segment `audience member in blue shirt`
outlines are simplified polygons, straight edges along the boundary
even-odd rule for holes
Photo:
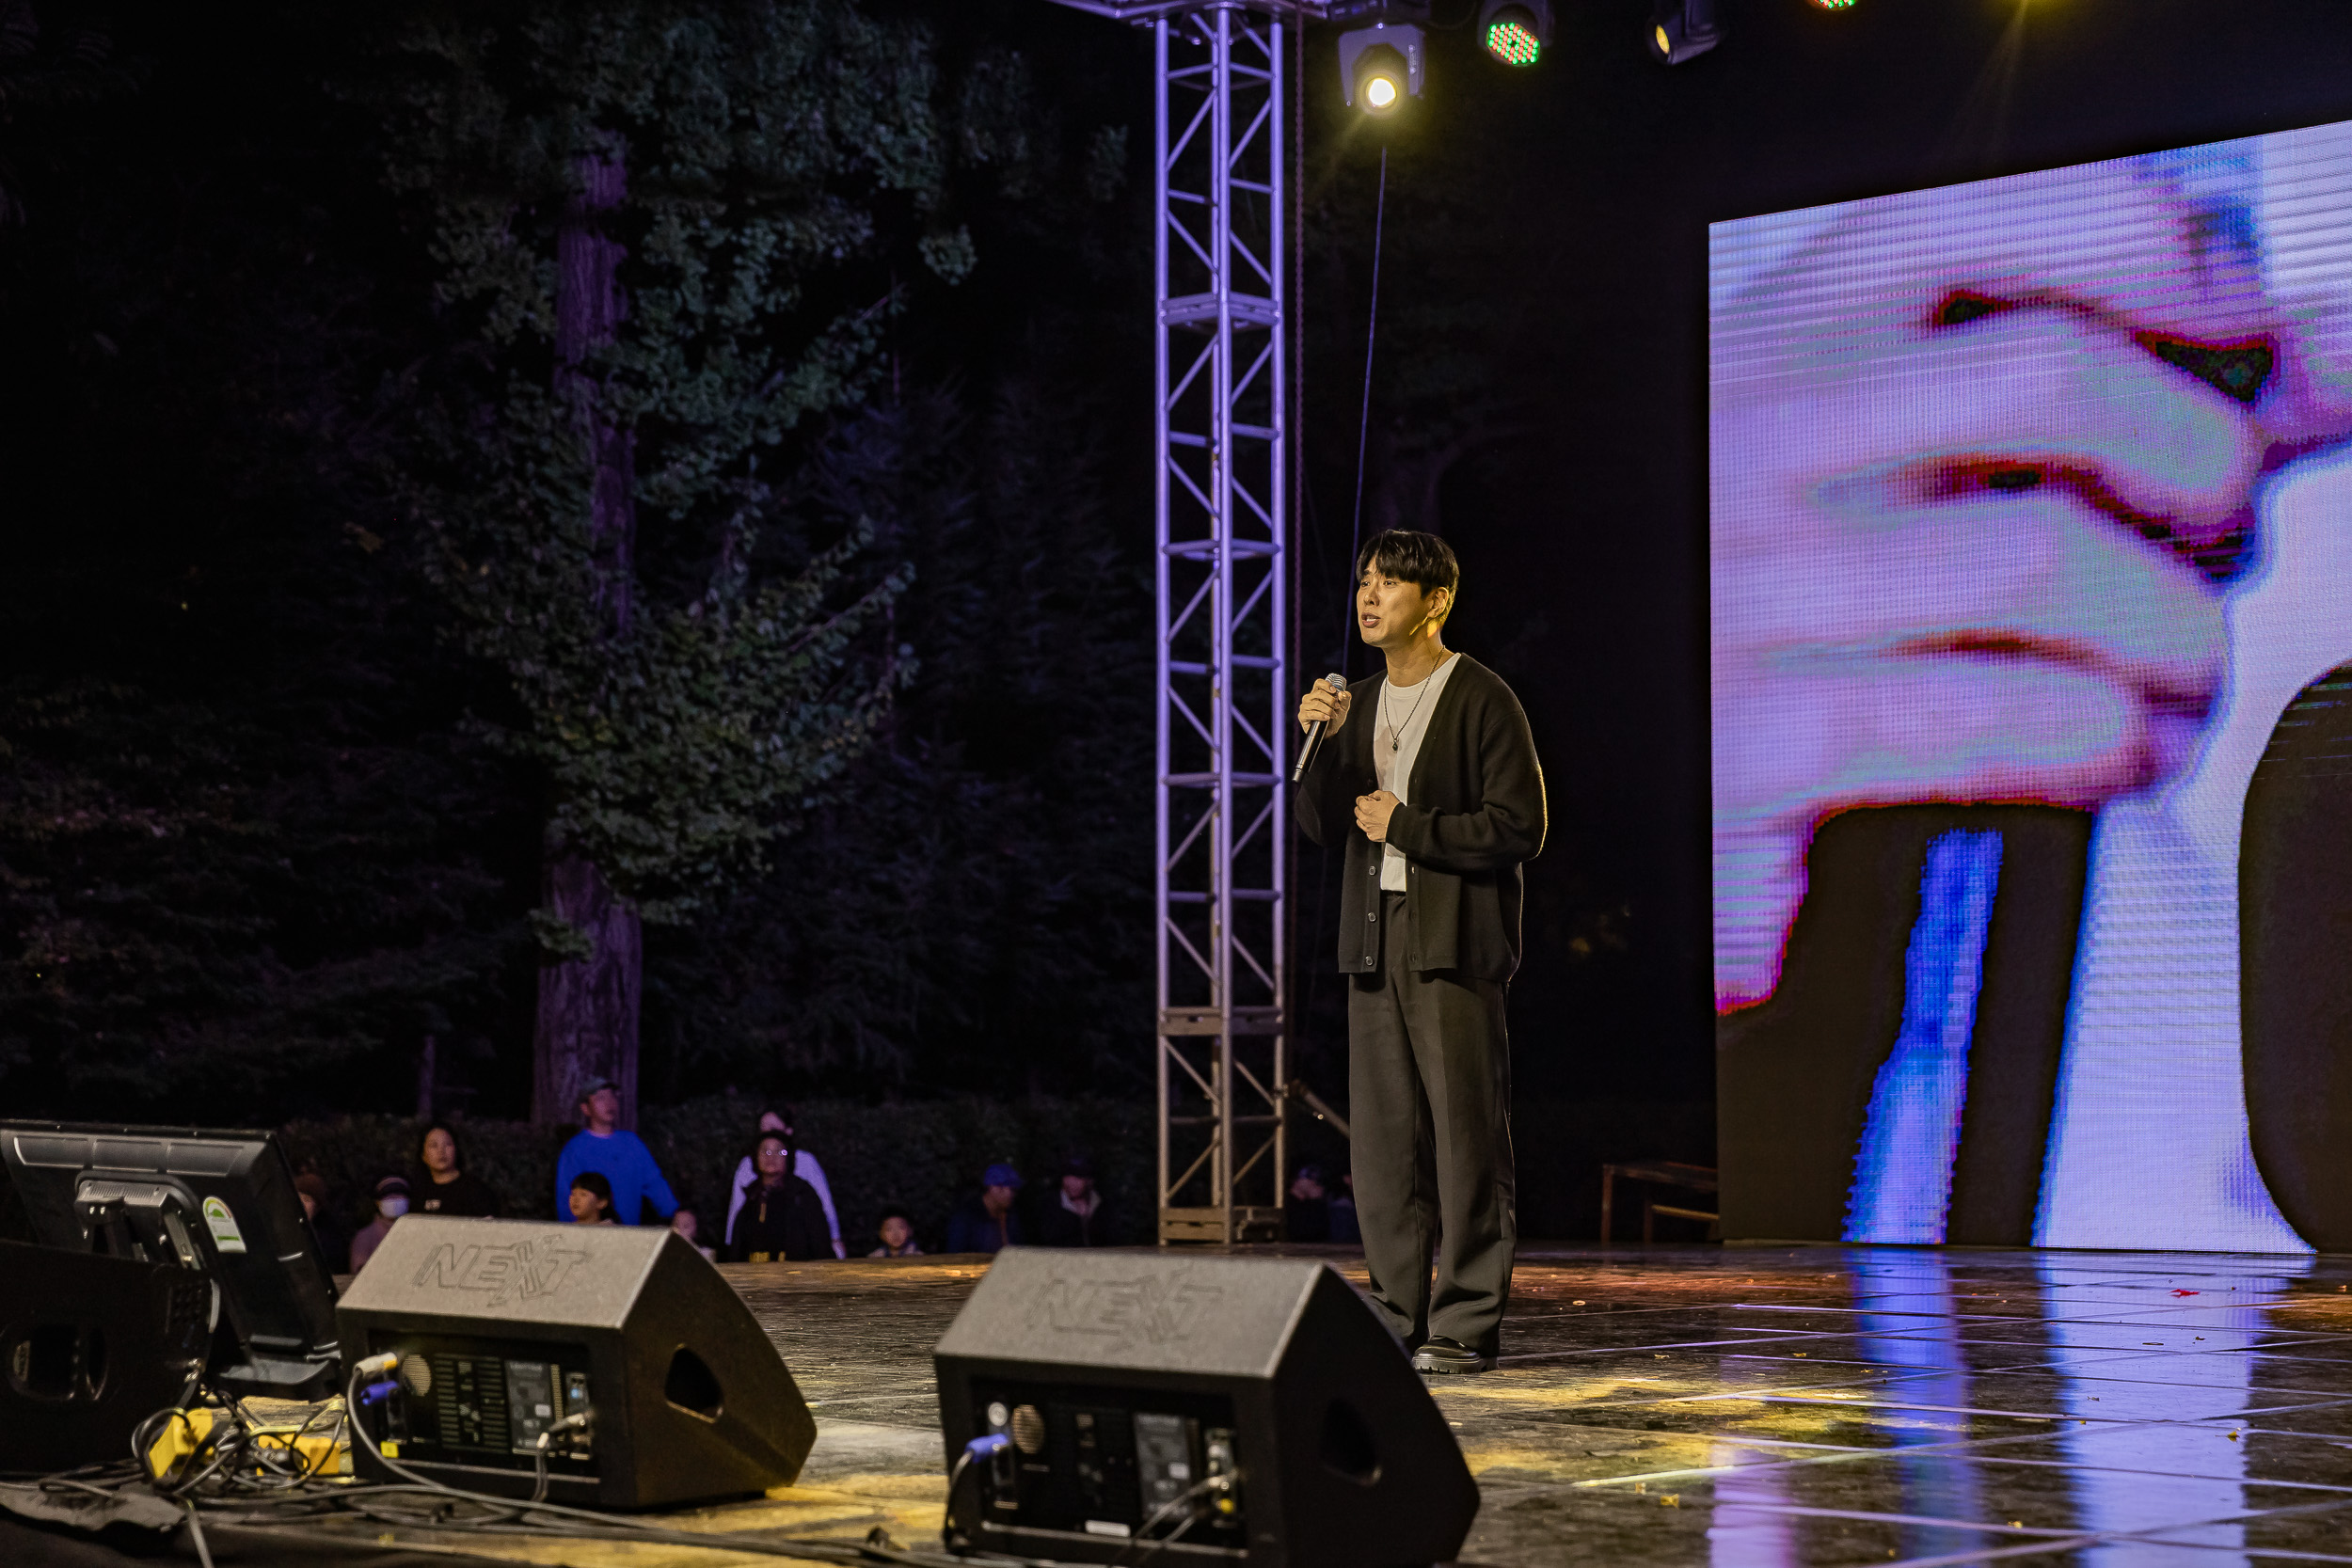
[[[947,1253],[993,1253],[1009,1245],[1025,1245],[1027,1236],[1013,1204],[1024,1180],[1010,1164],[1000,1163],[990,1165],[982,1176],[982,1192],[967,1198],[950,1216],[947,1228]]]
[[[628,1226],[639,1223],[642,1200],[649,1200],[666,1222],[679,1206],[647,1147],[632,1132],[618,1129],[619,1099],[615,1086],[608,1080],[593,1084],[579,1106],[586,1127],[565,1145],[559,1157],[556,1179],[557,1216],[566,1223],[572,1220],[568,1197],[576,1176],[587,1171],[600,1172],[611,1184],[613,1219]]]

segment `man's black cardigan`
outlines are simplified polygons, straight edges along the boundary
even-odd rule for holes
[[[1518,965],[1523,895],[1521,863],[1540,851],[1547,829],[1544,785],[1526,716],[1509,687],[1478,661],[1458,654],[1416,754],[1406,796],[1391,816],[1387,837],[1408,859],[1409,968],[1419,972],[1453,970],[1481,979],[1508,980]],[[1355,825],[1354,800],[1377,789],[1372,749],[1382,676],[1354,682],[1349,721],[1319,752],[1298,789],[1295,809],[1300,827],[1313,842],[1327,847],[1341,837],[1346,846],[1338,948],[1340,971],[1368,973],[1379,969],[1381,850]]]

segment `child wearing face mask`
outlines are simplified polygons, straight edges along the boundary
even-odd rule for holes
[[[355,1275],[361,1270],[389,1233],[394,1222],[408,1212],[410,1191],[408,1181],[398,1176],[388,1176],[379,1180],[374,1187],[375,1213],[370,1222],[354,1235],[351,1244],[351,1266]]]

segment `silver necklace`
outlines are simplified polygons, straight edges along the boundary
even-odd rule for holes
[[[1381,696],[1381,708],[1383,719],[1388,721],[1394,745],[1401,751],[1403,729],[1410,725],[1426,695],[1440,665],[1434,668],[1414,689],[1418,693],[1405,721],[1401,725],[1394,721],[1389,704],[1391,683],[1384,679]]]

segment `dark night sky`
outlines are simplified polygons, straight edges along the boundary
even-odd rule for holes
[[[1494,389],[1518,410],[1517,430],[1451,472],[1435,519],[1463,556],[1467,588],[1452,641],[1509,676],[1530,708],[1550,783],[1552,844],[1530,870],[1529,959],[1514,990],[1515,1063],[1522,1094],[1704,1101],[1714,1092],[1708,941],[1704,322],[1706,225],[1712,220],[2352,118],[2352,5],[2343,0],[1867,0],[1836,13],[1795,0],[1723,0],[1727,41],[1685,67],[1661,68],[1645,51],[1646,0],[1559,3],[1560,36],[1538,69],[1515,73],[1485,58],[1467,25],[1475,0],[1440,0],[1425,101],[1377,127],[1340,104],[1331,27],[1308,41],[1306,472],[1300,683],[1338,658],[1375,182],[1384,142],[1391,160],[1374,455],[1436,384]],[[349,116],[316,92],[341,24],[289,29],[252,10],[221,26],[185,11],[132,8],[131,45],[153,65],[141,88],[58,142],[18,153],[37,220],[15,225],[0,323],[11,350],[0,445],[10,456],[17,626],[51,673],[171,682],[184,631],[126,641],[117,624],[179,625],[182,578],[134,572],[135,546],[176,572],[213,550],[216,583],[264,572],[252,545],[267,527],[213,535],[183,515],[188,497],[244,497],[230,446],[278,479],[307,466],[297,432],[254,433],[171,353],[243,365],[222,343],[313,317],[359,323],[319,353],[391,354],[368,336],[422,293],[413,235],[396,231]],[[1130,295],[1072,308],[1082,348],[1038,351],[1072,370],[1066,394],[1129,465],[1119,493],[1138,560],[1150,541],[1148,270],[1071,261],[1061,277],[984,253],[979,273],[904,342],[917,374],[977,383],[1033,328],[1055,288]],[[1038,0],[868,0],[954,36],[950,55],[1002,42],[1030,56],[1048,105],[1075,134],[1127,123],[1130,182],[1146,179],[1151,105],[1149,35]],[[92,343],[84,313],[136,305],[156,369],[138,383],[173,446],[90,428],[91,457],[66,439],[68,366]],[[1306,1075],[1327,1094],[1344,1083],[1328,955],[1330,904],[1304,886],[1297,906]],[[299,615],[219,630],[185,644],[230,663],[261,643],[329,641],[298,585],[252,595]],[[80,551],[145,586],[44,609],[47,559]],[[529,901],[531,827],[520,819],[481,831],[502,846],[507,918]],[[527,985],[467,1024],[518,1049],[528,1031]],[[1147,203],[1130,199],[1111,225],[1148,258]],[[376,639],[430,648],[430,633],[388,620]],[[219,473],[158,467],[219,447]],[[270,373],[332,379],[290,351]],[[106,535],[92,519],[104,505],[135,513]],[[446,728],[457,695],[414,721]],[[285,198],[310,181],[319,212]],[[1131,1009],[1139,1051],[1149,1011]]]
[[[1547,762],[1554,831],[1549,849],[1531,869],[1530,952],[1514,997],[1515,1056],[1521,1089],[1704,1099],[1713,1088],[1708,965],[1704,313],[1706,224],[1711,221],[2352,117],[2352,6],[2318,0],[2222,5],[2176,0],[2058,0],[2020,8],[2002,0],[1867,0],[1829,13],[1796,0],[1724,0],[1725,43],[1694,62],[1663,69],[1643,48],[1644,8],[1621,3],[1558,7],[1561,38],[1537,70],[1514,74],[1485,60],[1467,29],[1435,37],[1427,102],[1393,128],[1390,260],[1410,248],[1414,182],[1486,191],[1509,213],[1465,263],[1515,322],[1495,373],[1541,388],[1536,430],[1448,482],[1441,524],[1464,559],[1467,590],[1456,644],[1487,657],[1504,645]],[[1320,516],[1345,519],[1360,358],[1328,351],[1310,363],[1309,447]],[[1619,960],[1581,972],[1560,961],[1579,910],[1622,899],[1629,949]],[[1307,80],[1324,136],[1347,133],[1325,40]],[[1335,571],[1310,540],[1308,627],[1336,625]],[[1348,141],[1337,184],[1369,206],[1377,144],[1360,133]],[[1384,301],[1417,289],[1423,279],[1397,265],[1383,278]],[[1308,962],[1327,944],[1323,932],[1301,931]]]

